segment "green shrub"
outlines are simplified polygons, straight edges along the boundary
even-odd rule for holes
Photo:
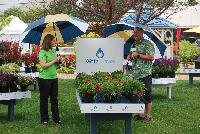
[[[181,62],[193,62],[198,57],[200,53],[199,49],[196,45],[189,42],[190,41],[183,40],[182,42],[181,40],[180,47],[178,54],[179,52],[179,58]]]

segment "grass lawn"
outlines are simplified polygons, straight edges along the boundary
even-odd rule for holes
[[[46,126],[40,124],[39,103],[39,91],[32,91],[32,98],[30,99],[17,100],[15,108],[15,117],[14,121],[7,121],[7,106],[3,105],[0,105],[0,134],[89,134],[89,123],[85,121],[84,114],[80,113],[79,107],[75,95],[74,80],[59,80],[59,106],[61,117],[63,124],[59,126],[55,124],[50,120],[49,124]],[[173,86],[172,91],[172,100],[167,99],[166,91],[165,87],[161,87],[153,88],[153,122],[149,124],[145,124],[140,122],[132,121],[132,131],[136,134],[200,134],[200,81],[194,81],[193,85],[191,86],[188,85],[188,81],[177,81],[177,83]],[[98,121],[97,126],[98,130],[97,131],[98,134],[124,134],[124,121]]]

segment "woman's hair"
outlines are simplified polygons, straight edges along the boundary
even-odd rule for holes
[[[47,34],[44,38],[42,45],[43,50],[46,50],[47,51],[52,48],[51,43],[54,38],[54,36],[50,34]]]

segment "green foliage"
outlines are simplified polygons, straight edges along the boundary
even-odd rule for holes
[[[3,18],[5,19],[0,19],[2,20],[0,24],[0,31],[7,25],[11,22],[12,18]]]
[[[129,95],[133,96],[136,95],[137,92],[140,92],[142,94],[144,92],[145,88],[144,84],[138,80],[134,79],[127,79],[123,81],[123,89],[122,90],[124,91],[122,91],[124,95]]]
[[[113,78],[118,78],[119,79],[123,77],[124,75],[122,71],[117,70],[117,71],[112,72],[111,74]]]
[[[111,80],[107,80],[109,81],[104,82],[100,89],[100,92],[105,96],[116,96],[116,97],[120,95],[121,95],[121,90],[119,88],[121,87],[118,85],[118,81]]]
[[[30,10],[29,10],[25,12],[26,11],[22,11],[24,12],[24,18],[23,16],[22,20],[27,23],[32,23],[32,22],[41,18],[47,15],[46,11],[44,9],[40,8],[35,8]]]
[[[85,79],[86,80],[92,79],[92,76],[85,73],[79,73],[76,77],[75,82],[77,86],[78,86],[84,83]]]
[[[74,73],[74,69],[76,69],[72,66],[66,67],[61,66],[63,67],[60,67],[57,71],[58,73],[62,73],[73,74]]]
[[[97,82],[95,83],[102,83],[109,79],[112,79],[110,74],[107,72],[97,72],[93,75],[93,79]]]
[[[95,86],[93,82],[88,80],[85,80],[84,83],[79,86],[77,90],[78,90],[78,91],[82,97],[87,95],[90,94],[88,95],[92,95],[96,94]]]
[[[6,10],[3,12],[4,13],[0,15],[0,18],[3,19],[4,19],[11,16],[12,15],[20,18],[21,19],[25,18],[24,17],[24,12],[19,8],[10,8]]]
[[[44,9],[40,8],[36,8],[26,11],[19,8],[10,8],[6,10],[3,12],[4,13],[0,15],[0,19],[4,19],[12,15],[18,17],[23,21],[26,23],[31,23],[36,20],[46,15],[46,11]]]
[[[190,6],[194,6],[198,4],[199,3],[195,0],[187,0],[188,5]]]
[[[192,62],[199,56],[200,52],[199,48],[194,44],[192,44],[188,41],[185,40],[181,41],[180,46],[180,48],[178,54],[179,52],[179,58],[181,62]]]
[[[9,64],[4,64],[1,66],[0,67],[0,72],[5,73],[18,73],[20,70],[19,66],[17,64],[13,63],[7,63]]]
[[[91,84],[92,86],[93,84],[92,90],[93,91],[97,91],[96,92],[97,93],[101,93],[101,95],[106,96],[113,96],[117,97],[121,96],[122,91],[127,93],[125,94],[134,95],[138,92],[143,93],[144,89],[145,91],[144,85],[143,83],[139,81],[134,79],[131,77],[124,74],[120,71],[114,71],[116,72],[112,72],[112,74],[107,72],[97,72],[93,75],[92,76],[84,74],[85,73],[78,74],[78,76],[76,78],[76,82],[78,86],[79,93],[83,94],[82,93],[82,92],[86,93],[91,92]],[[86,86],[89,86],[90,90],[89,88],[87,91]],[[93,89],[94,87],[96,89],[94,90]],[[94,92],[92,92],[93,94]]]

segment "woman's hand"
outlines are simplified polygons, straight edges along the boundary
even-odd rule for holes
[[[54,59],[55,63],[60,61],[61,57],[59,56]]]

